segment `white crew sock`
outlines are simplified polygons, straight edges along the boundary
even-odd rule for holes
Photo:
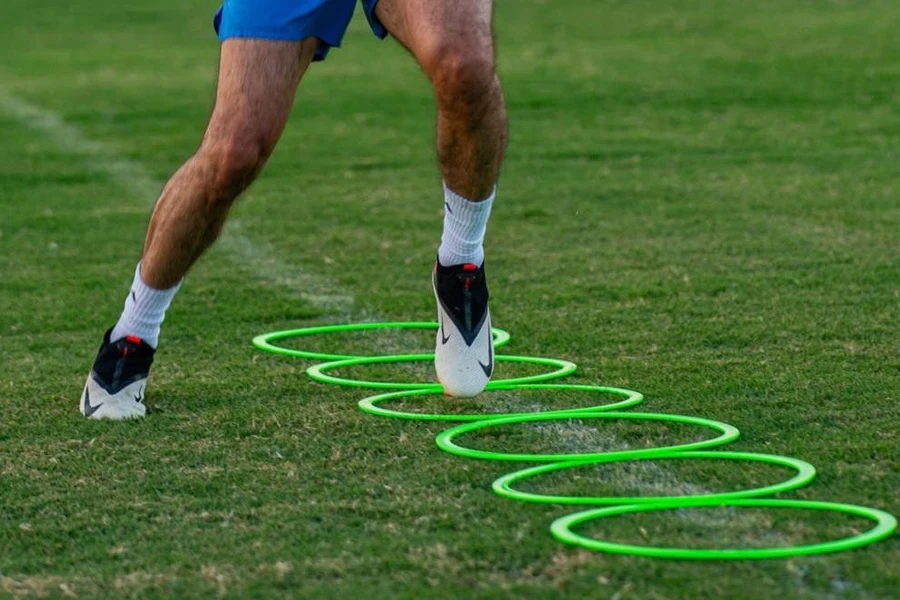
[[[451,191],[445,183],[443,187],[445,198],[445,208],[442,239],[438,252],[438,260],[443,267],[471,263],[481,266],[484,261],[484,251],[483,244],[486,228],[496,191],[496,186],[488,198],[477,202],[468,200]]]
[[[126,299],[123,311],[118,321],[110,335],[110,341],[116,341],[128,335],[136,335],[153,348],[157,348],[161,325],[164,320],[166,311],[181,285],[181,281],[173,287],[166,290],[157,290],[146,285],[140,276],[140,263],[138,263],[131,289]]]

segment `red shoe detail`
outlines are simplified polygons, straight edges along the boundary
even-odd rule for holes
[[[462,266],[463,271],[472,272],[470,271],[475,271],[478,269],[477,265],[471,263],[467,263]]]
[[[139,337],[134,335],[127,335],[125,339],[129,342],[137,345],[141,344],[142,340],[143,339]]]

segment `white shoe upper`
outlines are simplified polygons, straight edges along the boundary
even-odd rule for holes
[[[119,420],[141,418],[146,415],[146,407],[143,401],[147,378],[136,381],[121,389],[117,394],[110,394],[94,380],[91,374],[88,379],[81,397],[80,410],[84,416],[94,419],[106,419]]]
[[[441,302],[435,286],[439,328],[436,335],[435,354],[435,367],[438,380],[443,386],[446,395],[458,397],[470,397],[478,395],[483,391],[490,380],[494,365],[494,355],[490,313],[487,308],[481,327],[471,343],[467,341]]]

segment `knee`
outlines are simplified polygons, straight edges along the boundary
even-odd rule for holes
[[[198,153],[198,157],[209,177],[211,199],[218,203],[230,204],[253,180],[261,169],[267,154],[262,144],[239,136],[232,136],[214,140],[206,140]]]
[[[422,63],[426,73],[433,82],[438,102],[442,105],[470,115],[479,115],[490,109],[499,99],[499,83],[496,76],[493,51],[489,43],[465,40],[461,40],[438,45],[426,54]]]

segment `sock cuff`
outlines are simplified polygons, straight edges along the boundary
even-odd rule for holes
[[[145,283],[141,275],[141,263],[139,262],[136,267],[134,281],[131,289],[129,295],[132,301],[140,305],[143,311],[155,312],[160,310],[164,311],[169,305],[172,299],[182,285],[183,280],[179,281],[176,285],[168,289],[160,290],[151,287]]]
[[[118,321],[110,334],[110,340],[115,341],[129,335],[136,335],[153,348],[157,347],[161,323],[164,321],[166,311],[181,285],[181,280],[173,287],[163,290],[154,289],[145,283],[141,276],[141,266],[138,262],[131,287],[125,301],[123,311]]]
[[[443,181],[443,187],[445,199],[445,209],[448,209],[456,217],[458,211],[469,214],[476,215],[490,212],[494,198],[496,194],[496,184],[488,197],[479,201],[470,200],[454,192]]]
[[[496,191],[496,185],[488,197],[480,201],[471,201],[452,191],[444,182],[445,203],[444,226],[441,242],[438,252],[439,263],[444,266],[449,266],[467,263],[482,264],[484,259],[483,243],[487,225]]]

